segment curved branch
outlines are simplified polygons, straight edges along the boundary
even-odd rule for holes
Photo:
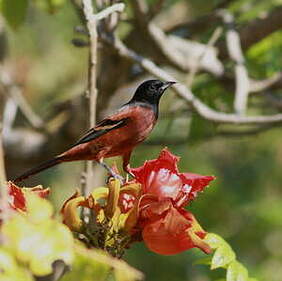
[[[179,83],[172,86],[175,91],[179,97],[183,98],[199,115],[205,119],[215,122],[222,123],[247,124],[252,124],[275,123],[282,122],[282,114],[278,114],[262,116],[239,116],[235,114],[231,114],[227,113],[219,112],[211,108],[205,104],[192,93],[192,91],[183,84]],[[127,48],[120,40],[116,38],[113,41],[104,34],[102,34],[102,39],[113,47],[119,55],[129,60],[133,61],[137,63],[147,71],[153,75],[161,79],[169,81],[177,80],[165,71],[152,62],[152,61],[137,54],[133,51]]]

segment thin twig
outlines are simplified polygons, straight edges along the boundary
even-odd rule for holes
[[[2,124],[0,124],[0,183],[1,187],[4,185],[5,185],[6,179],[7,181],[6,176],[4,161],[4,153],[2,141]],[[3,189],[1,188],[1,196],[3,199]]]
[[[268,78],[261,80],[256,80],[250,79],[250,92],[260,92],[268,89],[274,86],[281,81],[282,81],[282,72],[277,72],[279,73],[276,73],[272,76]]]
[[[205,57],[206,54],[208,49],[214,45],[221,35],[223,30],[222,27],[217,27],[210,38],[202,53],[199,57],[197,61],[198,62],[193,65],[195,66],[191,68],[189,74],[187,78],[187,84],[190,88],[192,84],[194,79],[194,78],[200,67],[201,60]]]
[[[11,96],[11,97],[19,107],[23,114],[32,126],[37,129],[42,128],[43,128],[44,124],[43,120],[34,112],[32,108],[23,95],[22,90],[12,79],[9,73],[2,68],[4,67],[1,68],[0,77],[0,81],[6,93]]]
[[[96,83],[97,63],[97,31],[96,16],[95,18],[91,0],[82,0],[83,10],[85,16],[90,42],[89,60],[88,81],[88,89],[86,92],[87,98],[89,98],[89,126],[94,127],[96,120],[96,115],[97,93]],[[82,188],[82,194],[86,195],[90,192],[92,187],[93,169],[93,161],[87,161],[85,167],[85,183]]]
[[[97,76],[97,44],[98,40],[97,29],[97,21],[103,19],[116,12],[122,12],[126,6],[122,3],[114,4],[106,8],[100,12],[94,15],[94,12],[91,0],[82,0],[82,4],[83,12],[85,16],[87,29],[88,30],[90,45],[89,64],[89,68],[88,87],[87,96],[89,99],[89,123],[90,127],[94,127],[96,123],[96,116],[97,98],[98,94],[96,82]],[[85,182],[82,193],[85,195],[89,193],[93,187],[92,185],[93,171],[93,161],[87,161],[85,171]]]
[[[18,106],[11,97],[6,100],[6,101],[3,112],[3,119],[2,117],[3,129],[2,133],[3,135],[3,139],[7,140],[8,136],[12,130],[13,125],[15,120],[18,108]]]
[[[0,221],[4,221],[8,218],[9,214],[9,209],[8,202],[9,196],[7,188],[6,179],[7,181],[6,174],[4,160],[4,153],[2,139],[2,125],[0,122]],[[0,237],[0,244],[2,241],[2,237]]]
[[[96,19],[97,20],[101,20],[107,17],[113,13],[118,12],[123,12],[123,11],[125,8],[125,4],[123,3],[117,3],[110,6],[108,7],[103,10],[95,15],[93,15]]]

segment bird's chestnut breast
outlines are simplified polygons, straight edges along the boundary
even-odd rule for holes
[[[126,114],[122,115],[122,118],[127,118],[126,124],[122,127],[114,130],[110,133],[100,137],[98,142],[103,144],[107,153],[105,150],[105,156],[109,157],[118,155],[123,154],[120,152],[124,152],[132,150],[136,145],[144,140],[149,134],[152,130],[156,122],[154,111],[150,107],[140,106],[132,107],[132,106],[125,110]]]

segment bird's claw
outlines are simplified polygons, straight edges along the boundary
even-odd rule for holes
[[[119,180],[121,183],[122,186],[126,181],[125,178],[118,174],[113,172],[111,172],[107,180],[107,184],[109,182],[111,178],[113,178]]]
[[[116,179],[120,180],[123,184],[125,180],[125,178],[118,174],[113,173],[115,174],[111,175]]]

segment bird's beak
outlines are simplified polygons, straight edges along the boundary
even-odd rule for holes
[[[163,86],[161,88],[162,91],[164,91],[172,85],[176,83],[177,82],[171,81],[167,82],[164,82]]]

